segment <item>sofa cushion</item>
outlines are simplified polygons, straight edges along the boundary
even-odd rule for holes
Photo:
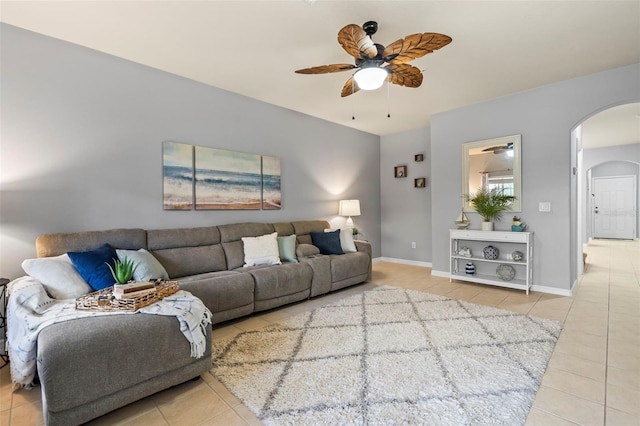
[[[217,227],[197,227],[193,228],[159,229],[147,231],[148,239],[148,249],[165,268],[170,278],[176,278],[208,272],[227,270],[225,255],[220,244],[221,240],[220,233]]]
[[[220,244],[195,247],[184,247],[156,250],[151,252],[160,262],[166,270],[170,278],[175,278],[182,277],[204,273],[226,270],[226,264],[224,252]]]
[[[153,251],[157,250],[184,247],[209,246],[221,243],[220,233],[217,227],[212,227],[180,228],[151,230],[147,231],[148,250]]]
[[[95,290],[101,290],[114,284],[115,280],[112,275],[109,265],[113,268],[117,257],[115,250],[108,244],[104,244],[94,250],[79,252],[69,252],[68,254],[73,264],[85,281]]]
[[[311,232],[323,232],[325,228],[330,228],[329,222],[322,220],[308,220],[306,221],[297,221],[291,222],[299,244],[312,244],[311,238],[309,234]]]
[[[273,231],[273,233],[256,237],[242,237],[244,256],[244,266],[270,265],[277,265],[281,264],[279,256],[279,249],[277,239],[277,233]]]
[[[172,316],[135,314],[89,317],[56,323],[42,329],[38,337],[37,358],[39,375],[47,394],[46,405],[47,411],[60,412],[110,396],[134,385],[166,374],[197,361],[190,356],[190,344],[180,330],[180,323]],[[211,328],[207,325],[207,343],[211,338]],[[210,357],[210,343],[204,357]],[[138,360],[132,355],[141,355]]]
[[[167,272],[160,262],[150,253],[146,249],[132,250],[115,249],[118,257],[121,261],[125,257],[134,263],[133,279],[137,281],[146,281],[159,278],[164,280],[168,280],[169,276]]]
[[[227,224],[218,226],[221,238],[221,242],[226,243],[224,242],[239,241],[243,237],[254,237],[269,234],[275,232],[275,230],[272,224],[264,223],[237,223],[235,224]]]
[[[303,291],[310,290],[313,272],[311,268],[308,264],[296,263],[289,263],[276,266],[248,269],[248,273],[254,277],[255,283],[255,301],[267,300],[289,295]]]
[[[59,256],[34,259],[27,259],[22,262],[22,268],[27,274],[41,283],[45,288],[49,295],[55,299],[70,299],[79,297],[93,290],[82,277],[75,268],[67,254],[64,254]]]
[[[297,263],[298,261],[296,254],[296,238],[295,233],[294,235],[282,236],[278,236],[277,239],[278,248],[279,252],[279,256],[282,261]]]
[[[331,255],[332,254],[344,254],[340,242],[339,230],[335,231],[329,232],[311,232],[310,234],[312,241],[313,245],[319,248],[321,254]]]
[[[311,244],[298,244],[296,251],[298,258],[302,258],[312,256],[318,255],[320,254],[320,250],[315,246]]]
[[[36,250],[38,258],[56,256],[72,251],[76,252],[92,250],[106,243],[110,244],[113,247],[124,249],[133,249],[146,248],[147,240],[147,233],[144,229],[115,229],[103,231],[93,231],[66,233],[48,234],[43,234],[36,239]]]
[[[243,244],[241,240],[242,237],[254,237],[263,235],[273,233],[274,229],[273,225],[264,223],[239,223],[235,224],[220,225],[218,228],[220,232],[222,245],[224,250],[228,270],[234,270],[244,265],[244,251]]]
[[[218,272],[206,273],[182,278],[178,280],[181,289],[189,292],[203,301],[213,314],[213,323],[219,322],[217,318],[217,313],[247,306],[251,306],[249,313],[253,310],[254,292],[254,281],[252,276],[246,273],[231,271],[220,271]]]
[[[362,275],[363,274],[368,274],[371,260],[367,254],[360,252],[355,253],[349,253],[342,255],[331,255],[331,268],[332,282],[336,282]]]
[[[295,232],[293,226],[290,222],[281,222],[279,223],[274,223],[273,225],[274,229],[278,234],[278,236],[289,236],[294,234]]]

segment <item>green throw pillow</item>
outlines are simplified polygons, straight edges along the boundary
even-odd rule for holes
[[[281,260],[295,263],[298,263],[295,246],[296,244],[296,234],[288,236],[278,237],[277,238],[279,252],[279,256]]]

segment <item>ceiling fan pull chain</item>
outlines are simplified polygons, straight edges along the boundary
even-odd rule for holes
[[[352,97],[352,120],[355,120],[355,97]],[[354,92],[355,88],[355,81],[356,80],[352,79],[352,93]]]
[[[387,78],[387,109],[388,113],[387,114],[387,118],[390,118],[390,74]]]

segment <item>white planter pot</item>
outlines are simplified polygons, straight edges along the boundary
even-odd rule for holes
[[[484,231],[493,231],[493,227],[494,223],[492,222],[483,221],[481,227],[482,225],[481,229]]]

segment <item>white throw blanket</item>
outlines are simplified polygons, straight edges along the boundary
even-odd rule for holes
[[[180,329],[191,345],[191,356],[197,358],[204,356],[206,346],[206,326],[211,323],[211,313],[200,300],[182,289],[158,302],[140,309],[136,312],[106,312],[75,310],[75,299],[61,300],[51,299],[40,282],[28,276],[17,279],[10,284],[10,295],[7,308],[8,332],[7,347],[10,359],[11,373],[14,389],[31,386],[36,374],[37,340],[40,331],[51,324],[78,318],[111,315],[134,314],[140,313],[161,315],[176,316],[180,324]]]

